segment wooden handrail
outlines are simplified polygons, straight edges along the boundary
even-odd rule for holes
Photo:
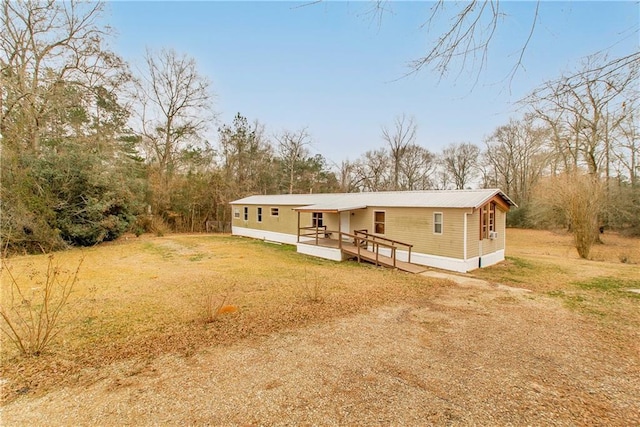
[[[393,266],[396,267],[397,249],[397,245],[408,247],[408,262],[411,262],[411,253],[413,245],[399,241],[371,234],[364,230],[355,230],[353,234],[340,231],[327,230],[325,225],[318,227],[313,226],[309,227],[300,227],[299,230],[311,230],[311,233],[299,233],[299,236],[314,237],[317,246],[319,242],[319,234],[322,233],[326,235],[334,233],[338,234],[339,246],[342,249],[342,239],[346,237],[353,239],[354,243],[357,248],[357,257],[360,263],[361,251],[362,244],[371,245],[376,255],[376,265],[379,265],[379,252],[380,246],[385,247],[390,249]]]
[[[356,230],[353,232],[357,235],[358,234],[364,234],[366,238],[371,238],[371,240],[375,240],[378,239],[387,241],[391,243],[392,244],[398,244],[404,246],[411,247],[414,245],[403,242],[376,235],[368,233],[367,230]]]

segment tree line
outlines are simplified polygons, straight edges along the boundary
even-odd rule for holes
[[[142,71],[132,72],[128,64],[107,46],[110,31],[99,24],[103,11],[103,3],[65,2],[3,2],[0,38],[2,167],[0,185],[2,208],[0,223],[3,252],[46,252],[72,245],[87,246],[114,239],[126,232],[198,232],[230,222],[229,201],[252,194],[379,191],[500,187],[520,206],[508,215],[511,226],[565,226],[572,229],[590,229],[588,239],[595,240],[601,226],[640,232],[638,109],[638,63],[625,64],[612,71],[606,58],[592,56],[581,71],[542,85],[522,102],[526,113],[497,129],[483,141],[453,143],[436,153],[418,143],[415,119],[401,113],[390,126],[381,128],[381,147],[364,153],[357,159],[332,165],[322,154],[312,154],[312,137],[305,127],[268,134],[264,124],[237,114],[231,122],[211,128],[216,121],[211,81],[201,74],[194,59],[173,50],[146,51]],[[205,136],[217,129],[215,143]]]

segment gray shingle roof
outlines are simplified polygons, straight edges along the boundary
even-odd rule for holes
[[[261,205],[283,205],[306,210],[325,210],[340,211],[364,208],[369,206],[382,207],[418,207],[441,208],[478,208],[497,195],[503,199],[509,206],[517,206],[505,193],[498,189],[482,189],[480,190],[448,190],[377,192],[351,193],[316,194],[270,195],[258,195],[246,197],[232,202],[232,204]]]

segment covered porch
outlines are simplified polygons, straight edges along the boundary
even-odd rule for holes
[[[367,206],[335,206],[312,205],[293,209],[297,212],[297,252],[337,261],[356,258],[359,262],[365,261],[380,266],[395,268],[414,273],[425,271],[426,267],[411,263],[412,244],[406,243],[369,233],[367,229],[352,230],[349,219],[354,211],[363,209]],[[304,212],[312,214],[312,225],[301,225],[301,216]],[[407,253],[406,261],[399,260],[397,256],[398,248]],[[332,217],[331,223],[337,225],[336,229],[328,228],[324,221]]]

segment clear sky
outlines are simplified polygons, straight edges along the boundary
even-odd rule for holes
[[[172,48],[196,58],[201,73],[210,79],[216,96],[214,109],[219,113],[219,123],[212,124],[211,139],[215,142],[215,131],[220,123],[230,123],[238,111],[251,121],[257,119],[265,125],[268,134],[306,127],[313,138],[312,153],[322,153],[329,161],[354,160],[366,151],[384,146],[380,126],[392,126],[395,117],[404,113],[414,117],[418,126],[417,143],[436,153],[450,143],[471,142],[482,146],[482,140],[496,128],[519,114],[514,103],[545,81],[577,68],[582,57],[609,48],[613,55],[629,54],[639,49],[638,30],[640,15],[638,1],[616,2],[542,2],[535,32],[524,57],[523,67],[509,84],[504,78],[514,64],[530,28],[536,2],[504,1],[500,3],[504,16],[489,52],[488,63],[477,84],[473,84],[476,74],[454,74],[443,79],[429,69],[403,78],[409,70],[408,63],[424,54],[431,40],[449,23],[445,20],[435,23],[431,36],[423,26],[434,3],[428,2],[388,2],[381,21],[372,18],[370,2],[326,2],[298,7],[304,3],[282,2],[214,2],[115,1],[108,4],[107,20],[117,33],[111,47],[134,66],[141,65],[145,49]]]

